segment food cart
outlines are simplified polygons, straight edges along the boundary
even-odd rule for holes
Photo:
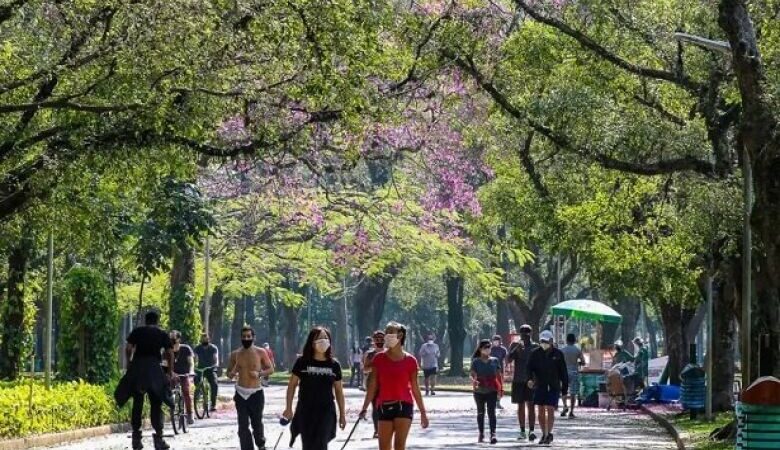
[[[596,323],[595,345],[591,348],[583,351],[586,359],[586,365],[580,369],[580,386],[579,399],[580,403],[595,392],[599,393],[599,384],[605,381],[605,372],[611,365],[611,354],[605,349],[601,349],[598,344],[601,340],[602,324],[607,323],[622,323],[622,316],[613,309],[605,304],[588,299],[576,299],[562,302],[552,307],[555,340],[560,343],[564,342],[567,330],[574,328],[572,322],[576,325],[577,333],[581,338],[582,325],[583,321]]]

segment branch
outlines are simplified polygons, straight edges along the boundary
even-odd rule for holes
[[[639,76],[671,82],[690,91],[698,91],[702,86],[686,75],[642,66],[630,62],[599,44],[589,36],[571,27],[563,21],[542,14],[528,4],[526,0],[515,0],[516,4],[535,20],[554,28],[577,41],[580,45],[589,50],[604,60],[622,69]]]
[[[557,146],[582,157],[596,162],[606,168],[641,175],[656,175],[687,171],[695,172],[710,177],[714,176],[715,169],[712,163],[692,156],[686,156],[674,159],[643,163],[637,163],[617,159],[595,150],[575,145],[568,137],[537,121],[526,114],[510,102],[506,95],[495,87],[479,70],[471,58],[464,59],[445,50],[444,54],[456,63],[460,67],[472,76],[480,87],[493,98],[505,113],[522,122],[535,131],[545,137]]]
[[[543,200],[547,200],[551,198],[550,192],[544,184],[542,180],[541,175],[537,170],[533,161],[530,151],[534,135],[534,131],[530,131],[523,144],[519,150],[520,160],[534,187],[538,194]]]
[[[85,112],[100,114],[112,112],[122,112],[137,109],[143,106],[142,104],[118,105],[93,105],[81,104],[59,99],[57,100],[28,103],[0,105],[0,113],[32,112],[44,109],[61,109]]]
[[[731,54],[731,47],[729,43],[725,41],[713,40],[681,32],[677,32],[673,35],[678,41],[690,43],[708,50],[716,51],[722,53]]]

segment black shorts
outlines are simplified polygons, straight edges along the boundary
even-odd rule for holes
[[[413,404],[399,401],[400,402],[387,402],[379,406],[378,411],[378,421],[392,421],[396,419],[406,419],[413,420]]]
[[[435,368],[423,369],[423,373],[425,378],[429,378],[429,377],[437,374],[438,372],[438,368],[437,368],[433,367]]]
[[[519,404],[528,402],[532,402],[534,399],[534,391],[527,386],[527,381],[525,382],[514,381],[512,384],[512,390],[511,399],[513,404]]]

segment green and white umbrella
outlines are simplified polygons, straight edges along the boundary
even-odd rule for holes
[[[622,316],[610,307],[602,303],[586,299],[577,299],[562,302],[551,307],[553,316],[563,316],[574,319],[579,319],[595,321],[607,323],[618,323],[622,322]]]

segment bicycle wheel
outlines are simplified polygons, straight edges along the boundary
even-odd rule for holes
[[[210,393],[211,386],[207,383],[204,384],[203,395],[203,410],[204,408],[206,418],[210,417],[209,407]]]
[[[207,394],[204,390],[204,384],[202,383],[196,387],[195,392],[193,403],[193,408],[194,406],[196,416],[198,419],[202,419],[206,418],[208,413],[207,402]]]
[[[178,434],[178,421],[179,411],[177,411],[180,403],[180,397],[177,393],[173,393],[173,406],[170,410],[170,418],[172,429],[174,434]]]
[[[179,412],[178,416],[179,422],[179,428],[183,433],[187,433],[187,418],[185,400],[184,395],[179,395],[179,403],[178,408]]]

